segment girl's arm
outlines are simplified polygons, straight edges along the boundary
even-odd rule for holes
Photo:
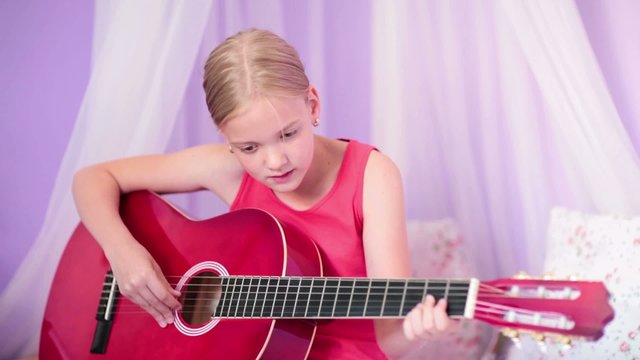
[[[227,202],[235,196],[242,172],[239,164],[223,145],[204,145],[171,154],[142,156],[111,161],[83,168],[74,175],[73,192],[75,201],[81,220],[102,248],[110,264],[123,295],[139,305],[153,316],[161,327],[173,322],[172,310],[180,307],[176,297],[181,295],[169,285],[158,265],[144,247],[135,240],[122,221],[119,215],[119,201],[122,193],[145,189],[161,193],[182,192],[208,188],[215,192]]]
[[[368,277],[393,278],[411,278],[411,262],[408,250],[403,187],[400,174],[392,159],[374,150],[370,155],[365,171],[363,195],[363,207],[364,219],[363,240]],[[446,313],[446,302],[442,300],[436,305],[433,296],[427,296],[423,302],[415,307],[404,319],[380,319],[375,321],[376,334],[381,347],[390,358],[401,357],[416,348],[422,343],[418,340],[435,336],[446,331],[452,324]]]

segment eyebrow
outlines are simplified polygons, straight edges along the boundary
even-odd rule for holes
[[[282,127],[281,130],[276,133],[276,136],[281,136],[282,134],[300,123],[301,119],[300,120],[299,118],[292,121],[285,126]],[[242,141],[240,142],[230,142],[229,144],[233,146],[240,146],[248,144],[253,144],[258,142],[252,141]]]

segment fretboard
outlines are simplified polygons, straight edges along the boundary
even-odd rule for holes
[[[437,299],[445,298],[448,303],[448,315],[453,316],[464,316],[472,280],[385,279],[306,277],[271,277],[233,276],[220,278],[221,297],[211,317],[218,318],[312,318],[317,319],[328,318],[364,318],[403,317],[429,293]]]

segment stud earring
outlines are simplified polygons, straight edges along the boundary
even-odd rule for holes
[[[318,126],[320,122],[319,118],[317,118],[313,121],[312,125],[315,127],[317,127]]]
[[[229,152],[233,154],[234,152],[233,148],[230,146],[228,148]]]

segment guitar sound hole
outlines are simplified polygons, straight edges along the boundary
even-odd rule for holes
[[[185,284],[182,289],[182,306],[181,315],[184,321],[192,326],[198,326],[207,323],[211,318],[221,298],[221,291],[220,280],[217,273],[206,271],[198,274],[191,278],[189,282]]]

